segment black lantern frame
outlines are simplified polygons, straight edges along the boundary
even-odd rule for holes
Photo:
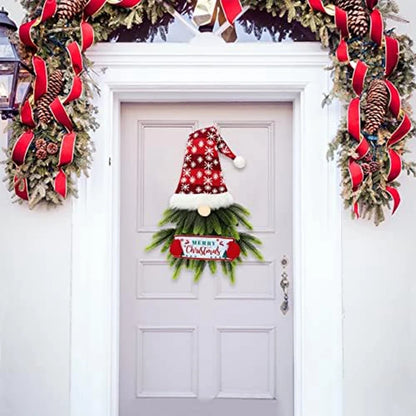
[[[0,11],[0,111],[3,119],[11,118],[18,113],[18,108],[24,101],[30,88],[32,74],[30,69],[20,61],[19,55],[15,46],[10,39],[10,35],[17,30],[17,26],[8,16],[7,11],[2,7]]]

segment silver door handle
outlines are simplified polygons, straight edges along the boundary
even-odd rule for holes
[[[281,259],[282,271],[281,276],[280,287],[282,288],[283,294],[283,301],[280,307],[281,311],[284,315],[286,315],[289,309],[289,294],[288,296],[289,287],[290,283],[288,279],[288,273],[286,272],[286,268],[288,264],[288,260],[286,256],[283,256],[282,261]]]

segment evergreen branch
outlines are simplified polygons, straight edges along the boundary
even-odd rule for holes
[[[217,262],[215,261],[209,261],[208,263],[211,274],[215,275],[217,270]]]
[[[248,214],[242,213],[244,212],[237,208],[237,204],[235,204],[230,207],[230,210],[240,223],[242,223],[243,226],[249,230],[252,230],[253,228],[250,222],[244,217]]]
[[[166,241],[170,241],[172,240],[175,233],[175,229],[171,228],[169,229],[163,229],[158,231],[154,234],[152,238],[152,242],[145,248],[146,251],[150,251],[165,243]]]
[[[227,224],[229,227],[230,225],[237,226],[238,224],[238,220],[231,210],[222,208],[218,209],[216,212],[220,220],[223,224]]]
[[[241,233],[240,236],[239,245],[240,243],[240,248],[244,248],[247,252],[251,252],[258,260],[263,261],[264,259],[261,253],[260,252],[253,243],[252,236],[248,234],[245,233]]]
[[[185,262],[183,259],[176,259],[179,260],[175,263],[174,267],[174,271],[173,276],[172,275],[173,280],[177,280],[179,278],[180,274],[181,271],[183,266],[184,266]]]
[[[190,233],[193,229],[193,225],[197,216],[199,216],[200,215],[196,212],[198,211],[188,211],[181,233],[186,234]]]
[[[212,224],[213,230],[216,234],[220,236],[223,235],[223,232],[221,224],[215,212],[216,211],[212,211],[208,218],[212,221]]]
[[[193,234],[196,235],[204,235],[208,233],[205,219],[203,217],[199,216],[197,216],[197,217],[194,224],[193,230]]]

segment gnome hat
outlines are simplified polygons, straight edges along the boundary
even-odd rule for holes
[[[178,186],[175,192],[170,199],[170,208],[196,210],[201,206],[205,205],[213,209],[229,206],[233,204],[233,197],[228,191],[223,178],[223,174],[219,158],[219,152],[233,160],[236,167],[242,169],[245,165],[245,160],[240,156],[234,154],[220,135],[216,127],[212,126],[207,128],[200,129],[190,134],[188,140],[183,164]]]

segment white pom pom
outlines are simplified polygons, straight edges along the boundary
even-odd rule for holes
[[[234,162],[235,167],[241,169],[245,167],[246,166],[246,162],[244,158],[240,156],[238,156],[234,159],[233,163]]]

